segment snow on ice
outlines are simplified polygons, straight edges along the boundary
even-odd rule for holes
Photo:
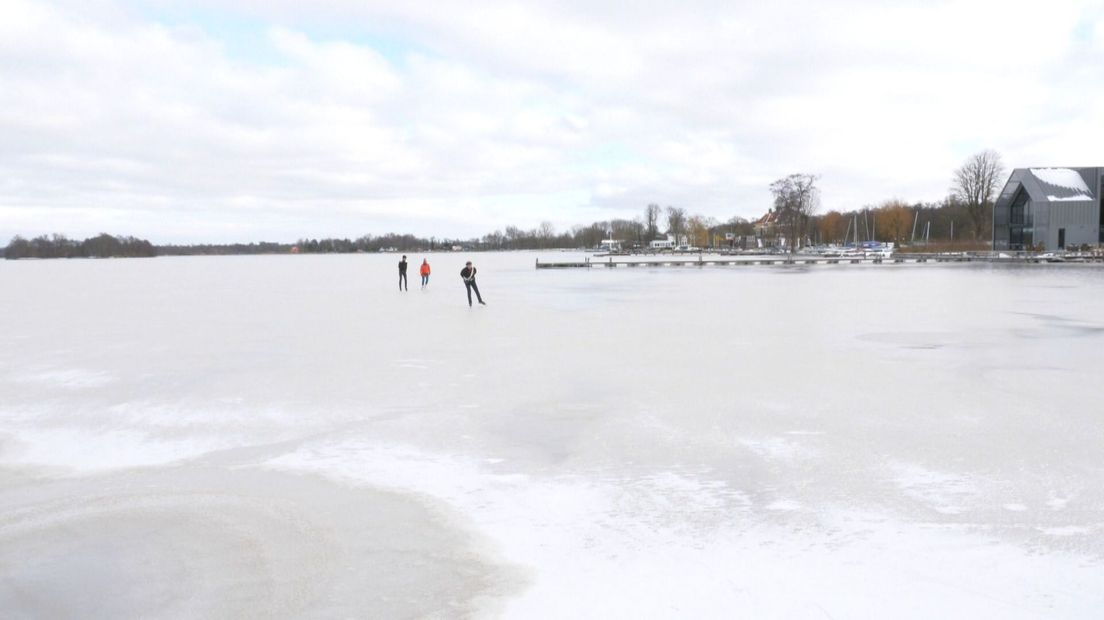
[[[429,254],[435,272],[428,289],[397,292],[391,255],[221,257],[0,263],[0,343],[0,609],[17,616],[513,617],[1092,618],[1104,607],[1104,425],[1096,389],[1104,310],[1104,271],[1074,266],[889,265],[536,271],[533,254]],[[458,271],[473,259],[488,306],[468,308]]]

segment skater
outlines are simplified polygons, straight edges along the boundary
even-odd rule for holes
[[[400,291],[404,290],[404,286],[407,282],[407,259],[406,255],[403,255],[402,258],[398,264],[399,274],[399,289]],[[408,285],[406,289],[408,291]]]
[[[423,259],[423,262],[420,268],[421,282],[421,288],[424,289],[428,284],[429,276],[431,272],[430,264],[429,266],[427,259]]]
[[[482,299],[479,290],[475,281],[476,269],[469,260],[464,269],[461,270],[460,274],[463,280],[467,290],[467,296],[470,308],[472,305],[472,298],[470,297],[474,288],[479,304],[486,305]]]

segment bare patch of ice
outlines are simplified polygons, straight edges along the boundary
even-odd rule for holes
[[[200,438],[191,436],[186,440],[167,440],[137,429],[118,429],[102,431],[89,431],[72,428],[22,430],[10,441],[4,444],[0,457],[0,463],[65,468],[82,474],[123,468],[166,464],[196,457],[212,451],[239,445],[237,440],[227,437],[214,437]]]
[[[1058,526],[1056,527],[1043,527],[1037,529],[1048,536],[1063,537],[1091,534],[1092,529],[1084,526]]]
[[[811,458],[815,455],[813,450],[794,440],[780,437],[766,437],[762,438],[750,438],[740,439],[738,443],[759,456],[770,460],[793,461]]]
[[[1064,510],[1068,504],[1070,500],[1067,498],[1051,497],[1046,503],[1047,506],[1054,510]]]
[[[904,495],[920,501],[939,513],[951,515],[960,514],[968,509],[961,504],[976,496],[977,490],[974,484],[963,475],[947,472],[941,472],[923,467],[917,464],[903,463],[893,463],[889,468],[895,482]]]
[[[107,372],[77,368],[53,369],[35,371],[30,371],[17,373],[11,378],[16,382],[28,384],[36,384],[67,389],[85,389],[102,387],[113,382],[115,378]]]
[[[802,507],[800,503],[792,500],[777,500],[767,505],[765,509],[775,511],[793,511],[798,510]]]

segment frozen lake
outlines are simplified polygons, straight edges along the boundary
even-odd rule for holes
[[[889,265],[536,271],[533,260],[571,260],[578,255],[546,253],[428,255],[435,272],[426,291],[417,286],[422,255],[411,255],[410,291],[396,292],[396,255],[271,256],[0,262],[0,606],[5,617],[453,617],[1100,618],[1104,602],[1104,418],[1099,380],[1104,338],[1104,269],[1088,266]],[[465,259],[474,260],[487,307],[468,308],[458,273]]]

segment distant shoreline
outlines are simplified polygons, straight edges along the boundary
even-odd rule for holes
[[[531,247],[507,247],[503,244],[474,240],[460,242],[423,240],[409,235],[388,235],[378,238],[302,240],[296,243],[262,242],[218,244],[173,244],[155,245],[147,240],[129,236],[115,236],[105,233],[80,241],[60,235],[44,236],[27,239],[17,235],[6,247],[0,249],[0,256],[8,260],[34,260],[64,258],[144,258],[164,256],[281,255],[310,254],[444,253],[461,252],[584,252],[604,256],[609,255],[608,249],[594,245]],[[636,243],[624,242],[630,248],[612,255],[662,255],[685,256],[707,253],[774,254],[786,253],[784,249],[770,245],[741,249],[740,245],[694,248],[687,250],[638,247]],[[909,247],[896,246],[894,253],[927,252],[982,253],[991,251],[991,243],[984,241],[937,242]],[[839,248],[848,246],[830,245],[819,248]]]

